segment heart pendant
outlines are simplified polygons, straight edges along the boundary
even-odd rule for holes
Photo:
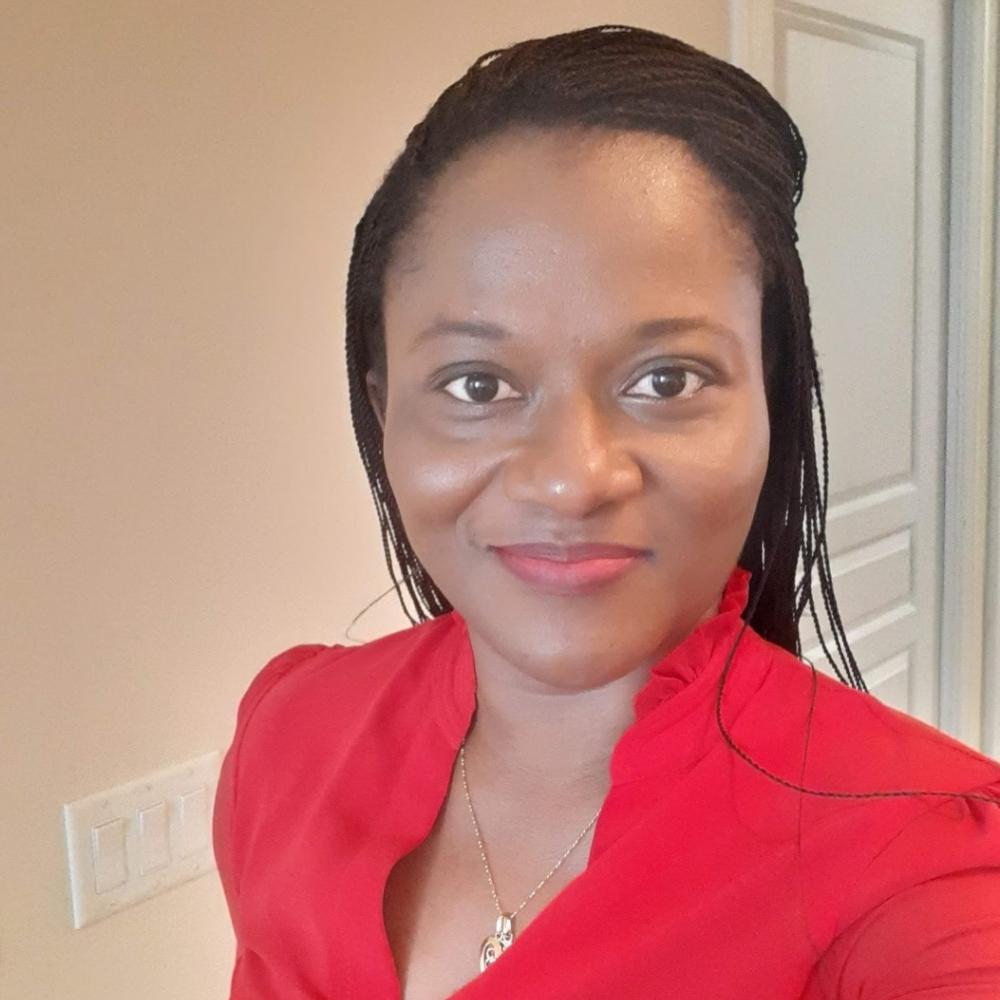
[[[480,971],[484,971],[489,966],[493,964],[504,950],[509,947],[513,940],[514,933],[513,928],[513,915],[501,913],[497,919],[495,932],[484,939],[481,947],[480,960]]]

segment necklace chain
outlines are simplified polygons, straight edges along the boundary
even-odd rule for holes
[[[495,884],[487,858],[475,812],[469,792],[464,755],[465,740],[462,741],[459,754],[464,792],[475,832],[481,857],[488,879],[493,899],[499,914],[503,917],[504,913],[498,897]],[[538,891],[558,869],[591,828],[600,814],[600,808],[548,873],[531,891],[514,911],[507,916],[512,917],[519,913]]]

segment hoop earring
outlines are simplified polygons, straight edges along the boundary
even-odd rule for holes
[[[349,640],[353,638],[350,635],[350,629],[364,613],[368,611],[371,607],[388,594],[394,591],[398,591],[398,587],[394,584],[371,601],[356,614],[343,633],[343,637]],[[350,644],[362,644],[371,640],[361,639],[354,639]]]

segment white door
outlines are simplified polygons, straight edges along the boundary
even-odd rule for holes
[[[809,157],[799,215],[800,246],[809,290],[831,440],[829,537],[836,590],[854,652],[873,694],[936,725],[939,721],[940,590],[942,575],[946,273],[949,4],[941,0],[827,0],[808,4],[750,0],[733,4],[735,43],[743,29],[743,50],[733,56],[772,90],[801,128]],[[803,653],[826,670],[810,621],[802,627]]]

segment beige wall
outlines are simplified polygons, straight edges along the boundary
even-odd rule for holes
[[[298,641],[339,642],[352,615],[388,585],[377,530],[350,428],[343,375],[342,293],[353,225],[408,129],[442,88],[480,52],[525,37],[604,21],[640,24],[679,35],[721,56],[726,46],[725,0],[463,3],[138,2],[27,0],[3,5],[0,74],[5,178],[0,190],[3,360],[0,372],[3,604],[0,782],[3,806],[0,881],[0,995],[8,1000],[96,999],[217,1000],[226,996],[233,941],[216,876],[202,878],[81,931],[70,930],[60,804],[228,743],[238,697],[266,657]],[[389,598],[354,628],[362,638],[406,623]]]

